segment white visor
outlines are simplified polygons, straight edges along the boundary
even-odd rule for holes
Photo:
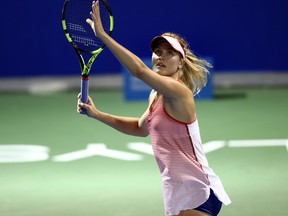
[[[168,42],[174,50],[180,54],[183,58],[184,59],[186,57],[185,52],[183,48],[177,39],[173,37],[169,36],[157,36],[153,38],[150,44],[150,46],[153,52],[154,50],[158,45],[160,40],[164,40]]]

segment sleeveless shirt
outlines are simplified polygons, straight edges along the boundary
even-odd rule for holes
[[[204,203],[208,198],[210,194],[210,188],[212,189],[219,200],[226,205],[227,205],[231,202],[223,187],[223,186],[219,178],[209,166],[202,145],[198,123],[197,119],[192,123],[189,124],[178,121],[170,116],[166,111],[163,105],[163,99],[160,97],[157,105],[155,101],[151,104],[148,116],[146,120],[147,129],[150,135],[152,144],[153,152],[161,174],[165,213],[171,215],[176,215],[183,210],[193,209]]]

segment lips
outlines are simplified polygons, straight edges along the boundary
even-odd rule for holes
[[[162,63],[158,63],[157,62],[156,67],[167,67]]]

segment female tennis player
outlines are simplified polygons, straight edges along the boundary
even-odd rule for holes
[[[148,67],[135,55],[111,38],[103,29],[99,13],[98,1],[92,3],[91,19],[87,19],[87,23],[90,24],[96,35],[112,52],[121,64],[125,66],[132,75],[142,80],[152,88],[147,109],[140,118],[136,118],[117,116],[103,112],[96,108],[90,96],[87,104],[82,103],[78,96],[77,112],[81,112],[83,108],[87,111],[88,116],[104,123],[123,133],[136,136],[151,136],[152,145],[155,157],[161,173],[162,180],[165,212],[167,216],[205,216],[210,215],[217,216],[224,202],[225,206],[231,202],[222,185],[221,181],[209,166],[203,151],[195,106],[194,97],[206,84],[209,64],[205,61],[198,58],[191,52],[186,41],[178,35],[171,33],[165,33],[152,39],[151,43],[152,57],[152,70]]]

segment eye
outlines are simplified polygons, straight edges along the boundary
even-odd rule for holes
[[[154,51],[154,53],[158,56],[160,56],[162,52],[159,48],[156,48]]]
[[[175,54],[176,53],[172,50],[168,50],[168,54],[171,56],[174,56]]]

